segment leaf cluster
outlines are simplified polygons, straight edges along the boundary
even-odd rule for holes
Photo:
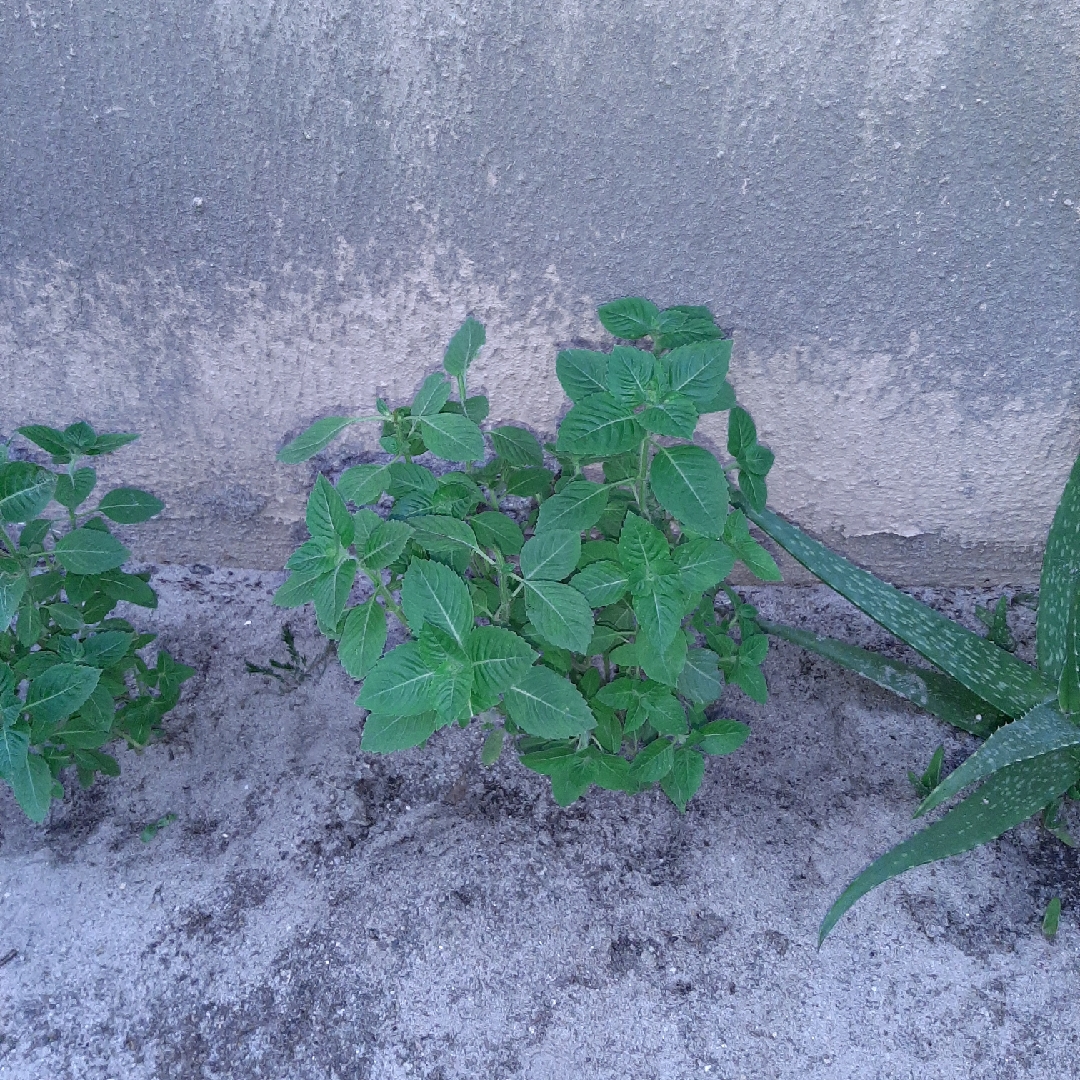
[[[659,785],[681,810],[702,783],[706,755],[731,753],[750,734],[746,725],[706,715],[729,680],[761,702],[767,692],[760,668],[769,646],[750,610],[724,582],[738,560],[764,581],[780,579],[775,562],[750,534],[746,514],[730,509],[729,471],[750,505],[764,507],[771,457],[727,381],[731,345],[705,307],[658,308],[644,299],[630,297],[599,308],[600,321],[620,342],[607,352],[570,348],[557,354],[556,374],[572,405],[546,447],[524,426],[502,425],[483,430],[489,402],[466,391],[469,368],[484,343],[484,328],[469,318],[449,342],[441,371],[427,376],[411,403],[393,408],[379,400],[376,417],[336,417],[317,421],[278,454],[284,462],[305,461],[351,424],[377,418],[382,424],[381,445],[391,460],[349,467],[333,482],[319,473],[306,506],[307,539],[290,558],[275,603],[286,608],[313,603],[320,631],[335,642],[344,669],[363,685],[356,703],[367,711],[361,747],[380,754],[421,744],[442,727],[478,720],[488,731],[482,758],[489,765],[511,744],[524,766],[550,778],[555,799],[564,806],[595,786],[632,793]],[[730,411],[728,464],[693,442],[701,414]],[[386,652],[392,618],[408,639]],[[728,599],[725,617],[717,616],[716,597],[721,588]],[[366,581],[365,601],[353,603],[356,581]]]
[[[126,525],[146,521],[164,509],[159,499],[137,488],[119,487],[92,501],[97,479],[95,468],[82,462],[110,453],[136,439],[136,434],[98,434],[82,421],[60,430],[38,424],[18,428],[20,434],[50,455],[55,469],[11,457],[10,443],[0,444],[0,778],[10,785],[22,809],[35,821],[42,822],[53,799],[64,796],[58,777],[64,768],[75,765],[80,783],[88,787],[98,772],[116,776],[120,766],[103,748],[120,738],[136,749],[145,746],[178,699],[182,682],[194,673],[159,649],[153,667],[138,654],[155,639],[153,634],[139,634],[128,620],[111,616],[120,600],[146,608],[156,608],[157,599],[146,574],[130,574],[121,569],[131,553],[111,532],[110,523]]]
[[[957,854],[993,840],[1012,827],[1041,812],[1043,826],[1066,843],[1072,843],[1061,818],[1064,801],[1080,798],[1080,459],[1073,468],[1054,517],[1043,562],[1037,618],[1036,665],[1029,665],[1013,655],[1015,644],[1007,623],[1008,603],[1003,596],[992,609],[979,608],[976,613],[989,632],[984,639],[846,561],[770,511],[745,505],[747,515],[809,570],[928,660],[935,668],[907,665],[851,645],[791,627],[761,621],[762,629],[842,664],[959,728],[986,740],[961,765],[942,778],[943,750],[939,748],[923,775],[908,774],[922,800],[915,814],[921,816],[968,792],[965,797],[927,828],[887,852],[856,877],[828,912],[819,933],[822,942],[842,915],[866,892],[912,867]]]

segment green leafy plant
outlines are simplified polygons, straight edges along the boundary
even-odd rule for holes
[[[912,867],[939,860],[988,842],[1041,811],[1043,826],[1065,842],[1072,843],[1060,817],[1063,800],[1080,798],[1080,499],[1080,459],[1073,467],[1050,529],[1042,570],[1037,618],[1036,665],[1030,665],[1011,654],[1014,646],[1007,624],[1004,598],[992,609],[978,612],[990,635],[982,638],[845,560],[769,510],[744,502],[745,514],[810,571],[915,650],[939,670],[904,664],[850,644],[763,620],[761,629],[842,664],[959,728],[985,740],[978,750],[942,780],[938,755],[922,778],[913,778],[923,800],[915,813],[919,817],[969,790],[966,797],[926,829],[886,853],[855,878],[827,913],[819,935],[822,942],[842,915],[866,892]]]
[[[9,784],[24,812],[37,823],[44,820],[52,800],[64,796],[58,778],[64,767],[75,766],[80,783],[87,787],[99,772],[117,776],[119,763],[102,748],[121,738],[132,748],[143,748],[159,729],[163,716],[177,703],[182,682],[194,673],[160,649],[152,666],[139,655],[156,636],[138,633],[126,619],[110,616],[120,601],[154,609],[158,600],[146,574],[129,574],[121,569],[131,553],[110,531],[109,522],[127,525],[146,521],[164,508],[154,495],[129,487],[114,488],[90,506],[97,479],[94,467],[83,463],[114,451],[138,438],[135,434],[96,434],[88,424],[79,422],[61,430],[36,424],[17,429],[20,434],[51,455],[54,470],[27,460],[11,460],[10,443],[0,443],[0,778]]]
[[[555,800],[568,805],[593,786],[634,793],[659,784],[681,811],[702,782],[706,755],[731,753],[749,736],[747,725],[706,714],[728,679],[761,702],[767,691],[760,670],[768,646],[751,609],[723,582],[739,559],[763,581],[780,579],[773,558],[751,537],[745,514],[730,510],[728,472],[734,473],[748,505],[765,507],[767,474],[773,460],[726,380],[731,346],[705,307],[659,309],[645,300],[631,297],[599,308],[600,321],[617,339],[651,343],[651,350],[618,343],[608,353],[574,348],[558,353],[555,373],[573,404],[547,448],[524,427],[505,425],[482,432],[489,402],[467,392],[468,371],[485,341],[484,326],[469,318],[450,341],[441,371],[428,376],[409,405],[392,408],[378,400],[376,417],[321,419],[281,450],[279,460],[292,463],[311,457],[347,426],[365,420],[382,421],[381,445],[392,460],[348,467],[334,483],[320,473],[306,505],[309,537],[288,561],[289,576],[273,598],[283,608],[313,602],[319,629],[334,642],[346,673],[364,683],[356,703],[367,711],[361,747],[382,753],[419,745],[441,727],[479,717],[487,731],[481,759],[491,765],[510,743],[525,766],[550,778]],[[731,410],[728,464],[692,442],[700,414]],[[392,619],[408,639],[384,653]],[[356,579],[367,579],[370,599],[351,603]],[[428,453],[451,464],[433,469],[417,460]]]

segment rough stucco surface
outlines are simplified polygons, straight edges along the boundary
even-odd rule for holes
[[[159,490],[170,510],[143,545],[157,557],[275,566],[290,543],[310,472],[273,464],[274,450],[319,414],[369,409],[376,390],[407,397],[466,312],[488,323],[490,343],[475,372],[498,417],[550,432],[565,405],[552,371],[558,342],[602,339],[594,304],[627,293],[710,305],[736,338],[732,380],[779,456],[771,484],[774,505],[819,532],[874,541],[908,580],[941,576],[929,549],[956,549],[948,576],[970,581],[993,563],[1028,577],[1080,438],[1074,374],[1080,240],[1080,7],[1074,2],[648,2],[481,5],[403,0],[180,4],[152,10],[93,2],[0,5],[2,152],[0,156],[0,426],[85,417],[101,427],[140,429],[144,440],[115,463],[116,475]],[[373,449],[360,434],[332,454],[337,462]]]
[[[728,687],[717,708],[751,725],[752,737],[735,755],[710,760],[703,786],[683,817],[657,793],[632,798],[595,790],[565,811],[552,804],[548,783],[507,756],[490,769],[480,768],[481,725],[438,733],[426,748],[382,758],[360,752],[355,688],[335,662],[287,695],[244,671],[244,660],[284,659],[280,613],[268,601],[282,574],[167,568],[155,575],[162,606],[138,619],[196,671],[160,742],[139,755],[121,752],[122,776],[70,794],[42,828],[28,824],[4,786],[0,801],[0,1071],[3,1080],[653,1080],[1063,1080],[1075,1078],[1080,1012],[1070,1005],[1079,967],[1077,854],[1030,824],[977,851],[911,872],[864,897],[817,952],[816,927],[839,890],[871,859],[912,832],[916,798],[905,776],[944,742],[948,770],[971,751],[974,742],[830,664],[780,642],[765,661],[771,701],[760,707]],[[821,587],[750,592],[763,613],[877,648],[895,649],[883,634]],[[994,593],[920,594],[940,609],[974,627],[973,606]],[[289,613],[302,652],[315,658],[322,645],[308,611]],[[1053,894],[1065,904],[1055,943],[1038,933],[1041,914]],[[1031,656],[1033,613],[1018,604],[1011,609],[1023,656]],[[139,830],[170,810],[178,820],[144,845]]]

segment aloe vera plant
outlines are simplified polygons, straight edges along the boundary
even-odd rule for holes
[[[703,780],[705,756],[731,753],[749,736],[748,725],[706,713],[728,680],[759,701],[767,694],[760,667],[769,647],[748,606],[728,589],[731,613],[717,616],[716,593],[738,560],[764,581],[780,578],[774,561],[750,535],[744,513],[729,510],[729,472],[749,505],[764,507],[772,458],[726,380],[731,346],[705,307],[658,308],[643,298],[626,298],[599,308],[601,323],[618,339],[652,346],[615,345],[609,353],[573,348],[558,353],[555,372],[572,405],[546,448],[527,428],[503,424],[484,432],[488,399],[468,394],[468,370],[485,342],[484,326],[469,318],[450,341],[441,371],[428,375],[410,403],[392,408],[380,399],[372,416],[321,419],[279,451],[280,462],[309,460],[352,423],[379,421],[386,460],[346,468],[334,482],[318,474],[307,505],[308,539],[287,562],[290,575],[273,600],[285,608],[313,602],[319,628],[334,644],[345,671],[363,685],[356,703],[366,711],[361,747],[378,754],[420,745],[441,728],[475,722],[486,731],[481,761],[490,766],[510,744],[524,766],[550,778],[554,799],[565,806],[594,786],[633,793],[658,785],[682,811]],[[701,414],[731,411],[732,460],[724,464],[692,440]],[[408,639],[386,652],[389,630],[395,622]],[[352,596],[356,581],[367,581],[363,599]]]
[[[1076,461],[1050,527],[1042,568],[1037,624],[1036,666],[1028,665],[1013,655],[1002,607],[980,616],[990,629],[989,638],[980,637],[854,565],[769,510],[744,503],[746,515],[810,571],[915,650],[939,670],[907,665],[841,641],[761,620],[763,630],[837,662],[918,705],[935,716],[986,741],[943,781],[939,764],[916,782],[928,788],[915,816],[920,816],[967,791],[966,797],[927,828],[887,852],[856,877],[835,902],[820,927],[820,944],[847,910],[871,889],[911,868],[972,849],[990,841],[1039,812],[1052,833],[1069,840],[1058,818],[1063,798],[1080,798],[1080,578],[1080,460]]]

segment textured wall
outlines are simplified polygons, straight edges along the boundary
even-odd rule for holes
[[[161,6],[0,2],[0,355],[4,376],[0,430],[30,419],[142,430],[143,440],[117,458],[114,471],[160,491],[170,506],[144,550],[158,558],[277,566],[292,537],[310,472],[273,463],[275,448],[321,413],[369,408],[376,388],[409,395],[466,312],[488,323],[490,344],[476,370],[496,417],[551,430],[565,404],[553,376],[556,343],[602,337],[593,305],[621,294],[643,293],[662,303],[708,303],[736,336],[733,382],[778,456],[771,486],[774,506],[821,533],[846,536],[865,557],[907,581],[1029,575],[1080,436],[1075,378],[1080,238],[1080,2],[890,0],[606,0],[470,4],[435,0],[255,0]],[[359,434],[338,456],[370,448]]]

